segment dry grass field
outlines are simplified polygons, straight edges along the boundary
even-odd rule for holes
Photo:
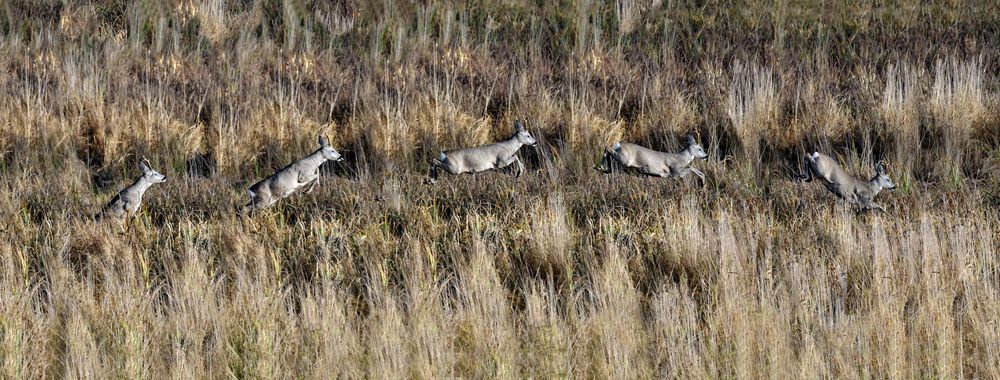
[[[485,1],[142,0],[3,0],[0,14],[0,378],[1000,378],[1000,81],[1000,6],[993,2],[919,1],[816,1],[730,2],[671,0]],[[711,157],[693,164],[707,174],[707,184],[593,171],[604,147],[621,139],[668,151],[680,149],[683,135],[696,130]],[[528,170],[520,179],[503,172],[454,177],[426,186],[427,161],[443,149],[489,143],[509,136],[514,118],[526,118],[540,145],[520,151]],[[876,198],[886,212],[860,212],[814,183],[792,181],[803,155],[817,150],[832,155],[857,177],[871,177],[873,163],[885,159],[899,187]],[[318,188],[246,218],[235,215],[250,184],[313,150],[321,133],[348,159],[324,165]],[[147,191],[142,209],[126,228],[90,220],[103,204],[138,175],[136,165],[143,156],[170,179]]]

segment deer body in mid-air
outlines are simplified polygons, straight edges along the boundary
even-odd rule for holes
[[[685,140],[686,144],[685,149],[677,153],[662,152],[640,146],[636,144],[617,142],[610,148],[606,148],[600,164],[595,168],[600,171],[611,172],[614,162],[628,168],[636,169],[639,173],[650,176],[670,178],[677,178],[684,177],[689,174],[696,174],[704,186],[705,182],[705,175],[700,171],[690,165],[696,159],[707,159],[708,155],[692,135],[688,135]]]
[[[98,220],[107,219],[112,219],[120,221],[124,221],[128,216],[136,213],[140,207],[144,194],[152,185],[166,181],[166,176],[150,168],[148,163],[144,160],[139,162],[139,168],[142,174],[133,183],[122,190],[113,197],[100,211],[94,218]]]
[[[516,164],[515,176],[520,177],[525,170],[523,164],[516,154],[523,145],[535,146],[538,142],[524,127],[521,121],[517,120],[514,124],[515,132],[511,137],[503,141],[493,144],[470,148],[450,150],[441,152],[438,158],[432,159],[427,181],[432,184],[437,181],[439,170],[443,170],[450,174],[455,175],[469,173],[476,173],[500,169]]]
[[[321,165],[327,161],[342,161],[343,157],[337,150],[330,146],[322,135],[318,140],[320,147],[308,156],[293,162],[266,178],[252,185],[248,190],[250,202],[241,208],[241,212],[245,214],[253,211],[271,206],[279,200],[287,197],[299,190],[304,188],[306,193],[311,192],[320,176],[319,169]]]
[[[820,178],[827,189],[834,194],[848,203],[857,204],[867,210],[876,209],[884,211],[883,207],[873,202],[873,198],[884,189],[893,189],[897,186],[889,177],[884,163],[880,162],[874,166],[875,174],[871,179],[866,181],[855,177],[849,174],[831,157],[817,152],[805,156],[803,160],[804,172],[800,178],[805,182],[810,182],[816,177]]]

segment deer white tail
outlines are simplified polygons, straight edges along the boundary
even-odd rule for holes
[[[621,149],[621,143],[619,142],[615,142],[613,145],[613,149],[617,151]]]

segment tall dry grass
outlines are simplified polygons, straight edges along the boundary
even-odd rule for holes
[[[978,58],[962,62],[952,59],[936,61],[934,69],[935,75],[929,103],[934,122],[935,130],[941,136],[942,144],[941,164],[937,167],[938,177],[953,184],[963,181],[963,163],[969,149],[976,147],[970,145],[970,137],[985,115],[985,96],[983,86],[984,75],[982,64]]]
[[[892,135],[894,152],[892,161],[894,172],[898,177],[898,182],[905,188],[911,187],[914,179],[914,168],[918,160],[921,146],[921,112],[922,92],[920,82],[921,73],[915,68],[908,64],[890,64],[886,69],[885,74],[886,82],[880,106],[880,111],[886,125],[888,134]]]
[[[741,160],[749,165],[762,161],[761,140],[777,137],[777,119],[781,102],[773,73],[769,68],[753,65],[746,65],[737,62],[732,69],[733,75],[732,82],[730,86],[725,111],[742,146]]]
[[[603,378],[778,377],[1000,377],[1000,321],[996,149],[996,41],[987,28],[1000,14],[993,4],[824,5],[797,2],[755,7],[636,1],[558,3],[340,2],[287,1],[57,2],[9,1],[0,8],[0,244],[0,377],[245,377],[280,378],[599,377]],[[696,164],[710,177],[706,189],[693,182],[598,174],[592,168],[605,144],[624,139],[662,150],[680,150],[682,135],[695,130],[712,157]],[[520,152],[530,172],[517,180],[503,173],[449,178],[430,188],[422,183],[427,161],[442,149],[490,142],[509,136],[515,118],[526,118],[541,146]],[[887,213],[859,213],[818,186],[788,181],[806,150],[828,151],[856,176],[869,177],[874,160],[890,160],[890,174],[907,188],[878,195]],[[317,134],[326,134],[348,157],[345,164],[328,164],[317,189],[245,220],[234,216],[249,184],[314,148]],[[128,231],[90,221],[90,214],[135,176],[135,163],[144,156],[171,179],[151,189]]]

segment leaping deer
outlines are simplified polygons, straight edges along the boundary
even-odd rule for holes
[[[599,165],[595,169],[606,173],[612,171],[612,164],[617,163],[627,168],[637,169],[643,175],[670,178],[680,178],[692,173],[699,177],[703,187],[705,183],[705,174],[690,165],[696,159],[707,159],[708,155],[692,134],[688,134],[685,141],[686,145],[685,149],[677,153],[661,152],[634,144],[617,142],[611,147],[606,149]]]
[[[893,189],[897,186],[888,176],[884,161],[880,161],[874,166],[875,174],[870,180],[866,181],[856,178],[847,173],[833,158],[817,152],[805,156],[803,160],[804,174],[800,176],[800,181],[811,182],[815,176],[823,180],[823,185],[831,192],[848,203],[857,204],[867,210],[877,209],[885,212],[883,207],[873,202],[873,198],[884,189]]]
[[[144,157],[138,164],[141,174],[133,183],[122,190],[113,197],[95,216],[95,220],[112,219],[125,222],[127,217],[137,212],[141,204],[144,193],[154,184],[161,183],[166,181],[166,176],[150,168],[148,161]]]
[[[438,173],[440,168],[448,173],[454,175],[469,173],[476,173],[503,168],[517,163],[515,177],[520,177],[525,170],[523,164],[516,154],[523,145],[536,146],[537,140],[525,129],[521,120],[516,120],[514,124],[515,132],[509,139],[496,143],[483,146],[461,149],[450,150],[441,152],[438,158],[431,160],[427,183],[432,184],[437,181]]]
[[[241,208],[240,213],[247,214],[253,211],[271,206],[279,200],[287,197],[302,188],[307,193],[311,192],[319,177],[319,168],[325,161],[342,161],[343,157],[337,150],[330,146],[325,138],[321,136],[317,139],[320,147],[311,154],[299,160],[293,162],[266,178],[251,186],[248,190],[250,202]]]

